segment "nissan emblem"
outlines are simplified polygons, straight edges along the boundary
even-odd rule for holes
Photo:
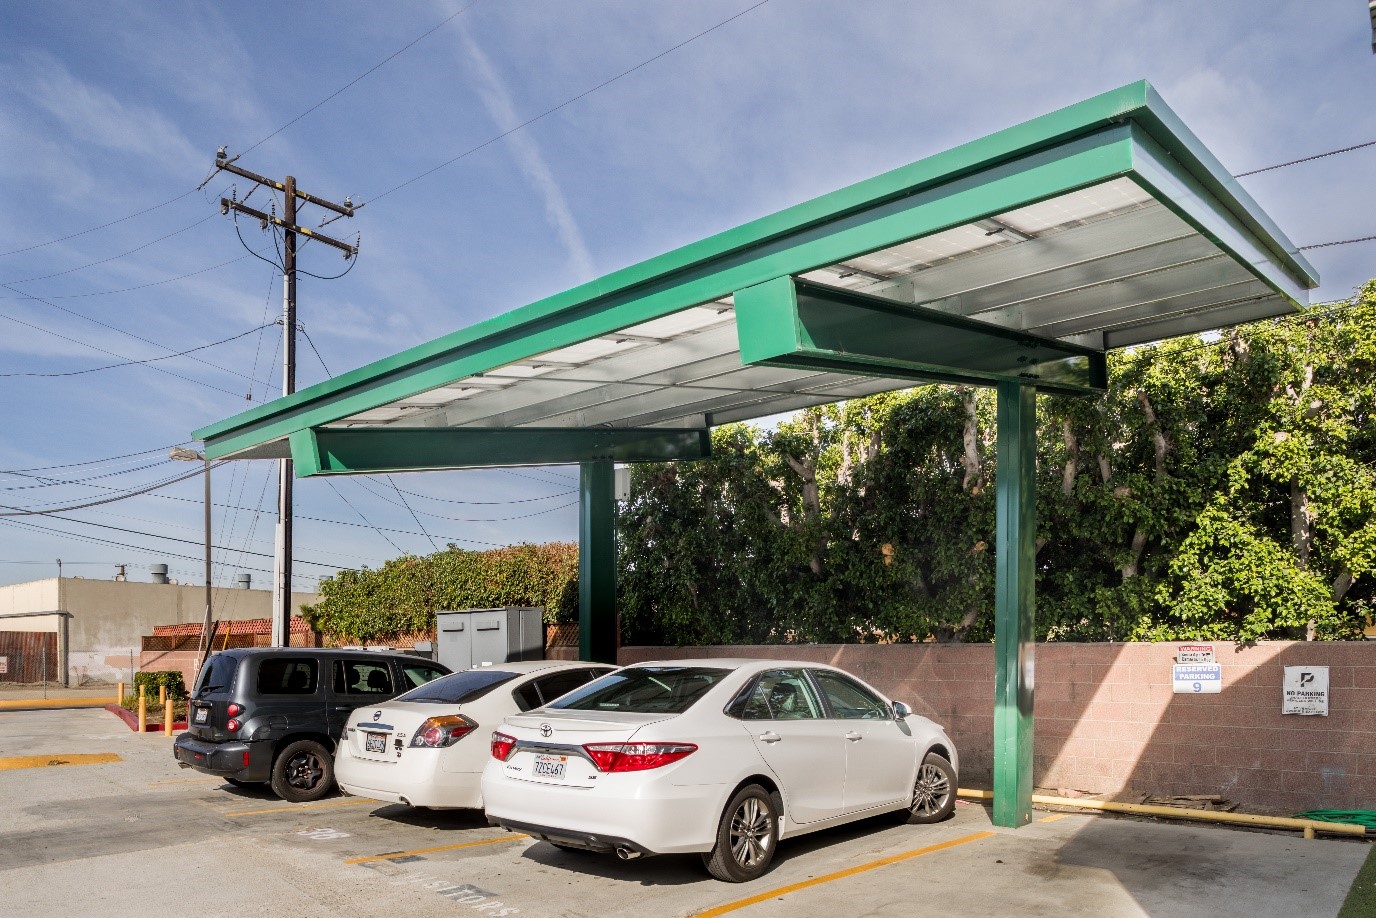
[[[375,722],[379,721],[382,713],[381,710],[376,710],[372,716],[372,720]]]

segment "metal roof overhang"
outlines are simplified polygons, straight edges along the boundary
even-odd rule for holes
[[[1104,353],[1113,349],[1302,310],[1318,275],[1288,240],[1145,82],[1135,83],[741,226],[411,349],[196,431],[212,458],[295,458],[299,475],[574,462],[610,458],[625,462],[706,456],[709,427],[927,382],[958,381],[987,385],[1012,378],[1051,392],[1093,392],[1105,386]]]

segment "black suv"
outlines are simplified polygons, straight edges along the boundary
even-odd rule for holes
[[[189,701],[188,730],[177,737],[173,752],[178,763],[238,785],[269,782],[274,792],[287,801],[300,802],[318,799],[334,788],[333,755],[349,713],[358,706],[379,703],[450,672],[449,668],[419,657],[399,653],[307,648],[250,648],[225,650],[208,658]]]

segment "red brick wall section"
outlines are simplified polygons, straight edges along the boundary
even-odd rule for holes
[[[1250,647],[1215,641],[1215,657],[1222,666],[1223,684],[1220,695],[1173,694],[1171,676],[1176,644],[1038,644],[1035,649],[1035,715],[1034,784],[1051,792],[1077,790],[1135,802],[1143,795],[1220,794],[1248,811],[1286,813],[1315,808],[1362,809],[1376,808],[1376,641],[1341,643],[1264,642]],[[961,754],[963,787],[991,786],[994,670],[992,645],[918,644],[914,645],[805,645],[679,648],[623,647],[620,662],[731,656],[824,662],[844,668],[946,727]],[[1329,666],[1329,716],[1281,715],[1283,666]]]

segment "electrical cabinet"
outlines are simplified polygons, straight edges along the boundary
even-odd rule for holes
[[[437,661],[456,672],[479,666],[526,660],[544,660],[543,609],[538,607],[506,607],[502,608],[437,611]]]

